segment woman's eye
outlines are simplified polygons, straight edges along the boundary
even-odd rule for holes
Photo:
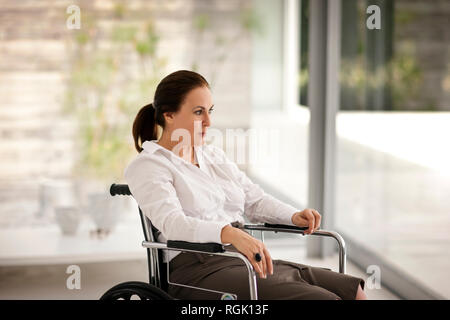
[[[198,110],[194,112],[196,115],[201,115],[203,111],[204,110]],[[215,109],[212,108],[207,112],[210,113]]]

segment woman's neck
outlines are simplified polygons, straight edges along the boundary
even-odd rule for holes
[[[194,148],[193,146],[187,147],[181,147],[181,146],[174,151],[174,149],[177,145],[181,143],[181,141],[171,141],[169,138],[168,140],[164,134],[163,134],[159,140],[156,143],[167,149],[175,153],[179,156],[187,161],[189,161],[193,164],[197,165],[198,166],[197,162],[195,160]]]

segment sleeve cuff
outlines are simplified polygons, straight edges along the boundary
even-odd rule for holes
[[[291,225],[289,226],[294,226],[296,225],[292,223],[292,217],[294,214],[295,213],[299,211],[294,207],[288,204],[286,204],[282,207],[278,209],[280,210],[277,215],[280,221],[280,224]]]
[[[206,242],[213,242],[221,244],[223,244],[221,240],[221,232],[223,228],[227,225],[231,225],[230,224],[229,222],[221,221],[217,222],[213,221],[210,221],[202,223],[197,233],[198,237],[195,242],[205,243]]]

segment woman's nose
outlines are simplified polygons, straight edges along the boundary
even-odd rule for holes
[[[203,120],[203,126],[209,127],[210,125],[210,115],[206,113],[204,114],[206,114]]]

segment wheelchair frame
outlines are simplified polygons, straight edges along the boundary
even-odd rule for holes
[[[162,250],[180,251],[231,257],[241,259],[247,268],[251,300],[258,300],[256,274],[251,263],[249,261],[246,256],[238,252],[226,251],[226,245],[215,243],[196,243],[183,241],[169,240],[165,243],[158,242],[156,236],[159,230],[154,227],[148,217],[144,215],[139,206],[139,212],[144,233],[145,240],[142,242],[142,246],[147,249],[147,256],[149,272],[149,284],[153,285],[166,292],[169,284],[197,289],[212,292],[227,294],[236,297],[235,294],[197,287],[171,282],[169,278],[169,260],[167,263],[163,262]],[[308,228],[287,225],[263,223],[265,224],[241,224],[240,228],[249,230],[253,236],[253,231],[261,231],[261,241],[264,242],[264,232],[276,232],[295,233],[305,235],[304,231]],[[334,231],[318,230],[310,235],[330,237],[337,241],[339,250],[339,273],[346,274],[346,249],[345,242],[341,235]],[[112,196],[119,195],[132,195],[127,184],[112,184],[110,188],[110,193]],[[164,282],[162,273],[165,273],[167,282]],[[162,268],[164,264],[166,264],[166,268]]]

